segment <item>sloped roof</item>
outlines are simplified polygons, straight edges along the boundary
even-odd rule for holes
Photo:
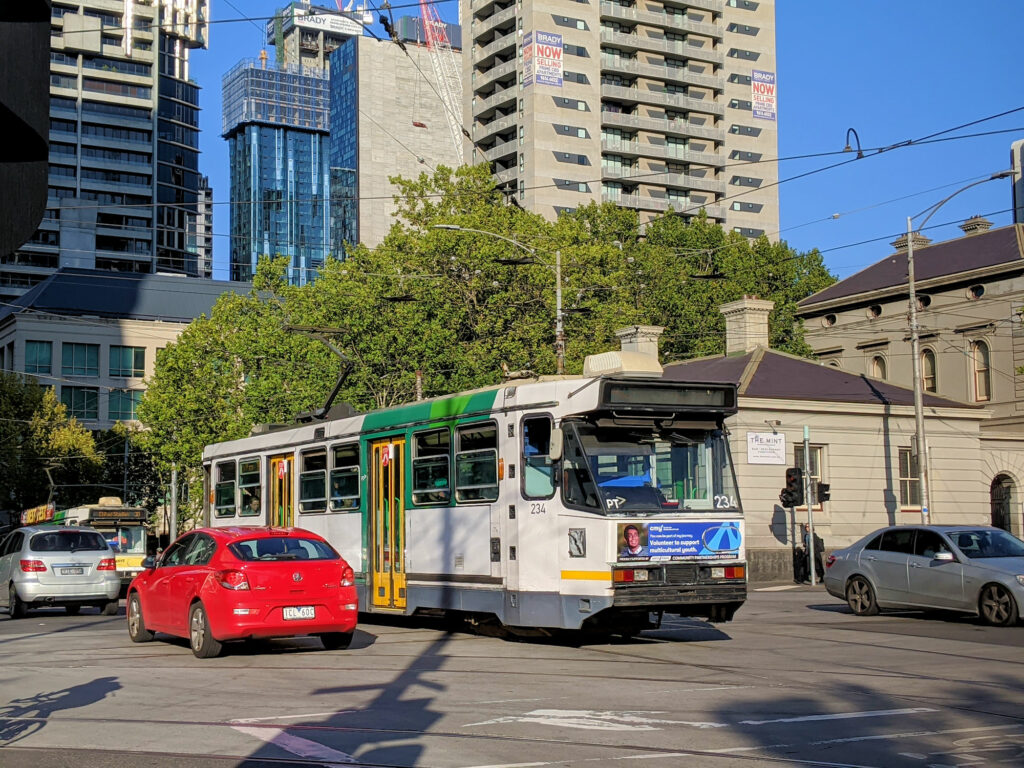
[[[986,232],[954,239],[914,249],[915,283],[1004,264],[1018,263],[1024,269],[1024,225],[1011,225]],[[812,309],[815,305],[907,285],[907,251],[892,254],[861,271],[806,298],[797,304],[800,310]]]
[[[166,321],[188,323],[202,314],[209,315],[213,305],[222,294],[229,292],[244,294],[251,290],[251,283],[221,281],[150,274],[128,274],[86,269],[62,268],[10,303],[0,307],[0,321],[26,310],[72,316],[90,315],[101,317]]]
[[[740,396],[772,399],[913,406],[913,390],[783,353],[760,347],[743,355],[710,357],[667,364],[664,368],[663,378],[671,381],[735,383]],[[978,407],[924,393],[923,402],[925,406],[972,408]]]

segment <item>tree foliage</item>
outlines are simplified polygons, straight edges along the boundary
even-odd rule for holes
[[[769,321],[772,346],[799,354],[809,353],[800,324],[794,322],[796,302],[834,281],[816,250],[802,255],[763,236],[752,242],[699,216],[689,222],[671,212],[641,226],[636,212],[607,203],[586,205],[551,222],[505,202],[484,165],[395,179],[397,218],[380,246],[354,246],[345,262],[329,261],[316,281],[299,287],[287,284],[285,258],[261,261],[250,295],[227,294],[161,353],[139,411],[159,467],[188,469],[194,500],[203,445],[246,435],[255,423],[285,421],[322,406],[342,370],[349,369],[339,399],[365,410],[436,395],[500,382],[503,369],[555,372],[556,262],[561,264],[567,372],[580,372],[584,356],[616,346],[615,330],[636,323],[664,326],[662,353],[666,360],[724,352],[724,322],[718,306],[750,294],[776,302]]]

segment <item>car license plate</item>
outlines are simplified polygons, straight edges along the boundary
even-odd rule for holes
[[[301,606],[299,607],[285,607],[283,610],[283,619],[288,620],[311,619],[315,618],[315,610],[314,606]]]
[[[60,569],[60,575],[83,575],[84,571],[82,567],[64,567]]]

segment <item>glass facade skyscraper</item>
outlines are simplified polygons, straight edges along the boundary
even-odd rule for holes
[[[330,231],[330,171],[328,161],[328,73],[288,64],[276,65],[249,59],[239,63],[223,77],[223,134],[229,143],[231,213],[230,217],[231,251],[230,276],[232,280],[251,280],[259,257],[289,257],[289,282],[301,285],[312,280],[332,253]]]
[[[208,0],[65,0],[51,5],[48,197],[45,215],[32,237],[12,253],[0,253],[0,300],[20,295],[62,266],[123,272],[150,273],[160,271],[200,277],[199,263],[205,256],[188,247],[189,234],[196,229],[198,182],[198,86],[190,80],[189,57],[192,49],[206,47]]]

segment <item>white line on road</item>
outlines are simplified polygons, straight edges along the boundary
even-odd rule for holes
[[[788,723],[847,719],[871,717],[892,716],[936,712],[940,710],[929,708],[908,708],[902,709],[853,712],[803,716],[765,720],[744,720],[739,722],[744,725],[760,725],[776,723]]]
[[[275,721],[291,719],[299,719],[327,717],[354,712],[354,710],[350,711],[338,711],[313,713],[298,715],[277,715],[268,717],[256,718],[238,718],[231,721],[233,723],[256,723],[268,721]]]
[[[324,761],[330,767],[344,766],[348,768],[357,763],[356,759],[346,753],[332,749],[319,743],[290,734],[281,729],[262,727],[248,728],[236,725],[232,728],[238,731],[256,738],[302,758]]]
[[[768,587],[757,588],[751,591],[760,592],[768,592],[783,591],[795,589],[800,585],[792,584],[794,585],[779,585]]]

